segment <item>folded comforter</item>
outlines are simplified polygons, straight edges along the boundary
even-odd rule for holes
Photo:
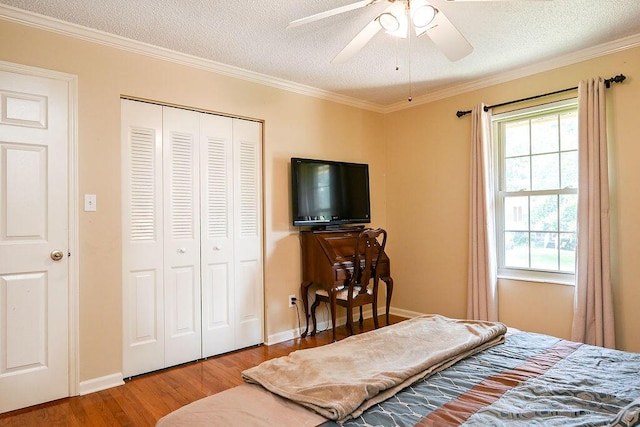
[[[382,328],[363,334],[352,336],[341,341],[320,347],[296,351],[287,356],[269,360],[242,373],[245,382],[259,384],[272,392],[313,410],[325,417],[340,422],[359,415],[369,407],[386,399],[405,387],[470,355],[504,341],[506,326],[501,323],[452,319],[437,315],[426,315]]]

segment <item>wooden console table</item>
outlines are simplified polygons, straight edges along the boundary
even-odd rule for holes
[[[306,324],[305,330],[301,336],[305,337],[309,331],[309,317],[308,288],[314,284],[319,284],[331,294],[338,291],[347,281],[353,272],[354,249],[360,229],[338,229],[340,230],[301,231],[302,269],[301,295],[303,302]],[[393,281],[390,275],[390,259],[384,252],[380,258],[376,270],[386,285],[386,321],[389,325],[389,310],[393,287]],[[336,321],[336,306],[330,307],[332,326]],[[335,342],[335,327],[332,334]]]

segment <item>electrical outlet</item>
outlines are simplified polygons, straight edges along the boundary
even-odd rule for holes
[[[297,300],[297,299],[296,295],[292,294],[288,296],[288,307],[295,307],[295,303]]]
[[[95,212],[97,209],[97,196],[94,194],[85,194],[84,197],[84,211],[87,212]]]

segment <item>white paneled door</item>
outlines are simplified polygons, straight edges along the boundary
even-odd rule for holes
[[[0,413],[64,397],[69,396],[69,218],[68,214],[69,84],[65,81],[14,73],[0,69]]]

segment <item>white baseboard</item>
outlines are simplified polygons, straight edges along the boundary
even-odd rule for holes
[[[304,322],[301,325],[301,331],[297,328],[271,335],[268,336],[265,344],[269,346],[300,337],[301,332],[304,330]],[[395,309],[391,306],[390,310],[390,314],[411,318],[419,316],[423,314]],[[324,331],[330,329],[331,323],[329,319],[324,320],[318,319],[318,326],[317,324],[318,331]],[[366,320],[372,317],[372,311],[370,308],[363,310],[363,316]],[[346,324],[346,316],[336,318],[336,325],[341,326]],[[381,314],[385,313],[385,307],[378,307],[378,313]],[[309,319],[309,333],[312,327],[311,319]]]
[[[290,340],[300,337],[300,332],[297,327],[296,329],[293,329],[268,336],[265,345],[269,346]]]
[[[304,330],[305,325],[301,323],[301,328],[299,329],[297,328],[271,335],[269,335],[265,344],[268,346],[276,344],[297,338],[299,338],[301,334]],[[329,328],[330,324],[330,320],[318,321],[318,330],[322,331]],[[346,322],[346,317],[336,319],[336,326],[344,325]],[[309,332],[311,332],[312,328],[311,320],[309,320]]]
[[[402,317],[409,318],[413,318],[421,316],[423,316],[425,313],[416,312],[402,309],[399,309],[392,307],[390,309],[390,314],[395,315]]]
[[[124,384],[122,372],[109,375],[105,376],[84,381],[81,382],[79,388],[79,395],[84,395],[103,390],[114,387],[119,386]]]

